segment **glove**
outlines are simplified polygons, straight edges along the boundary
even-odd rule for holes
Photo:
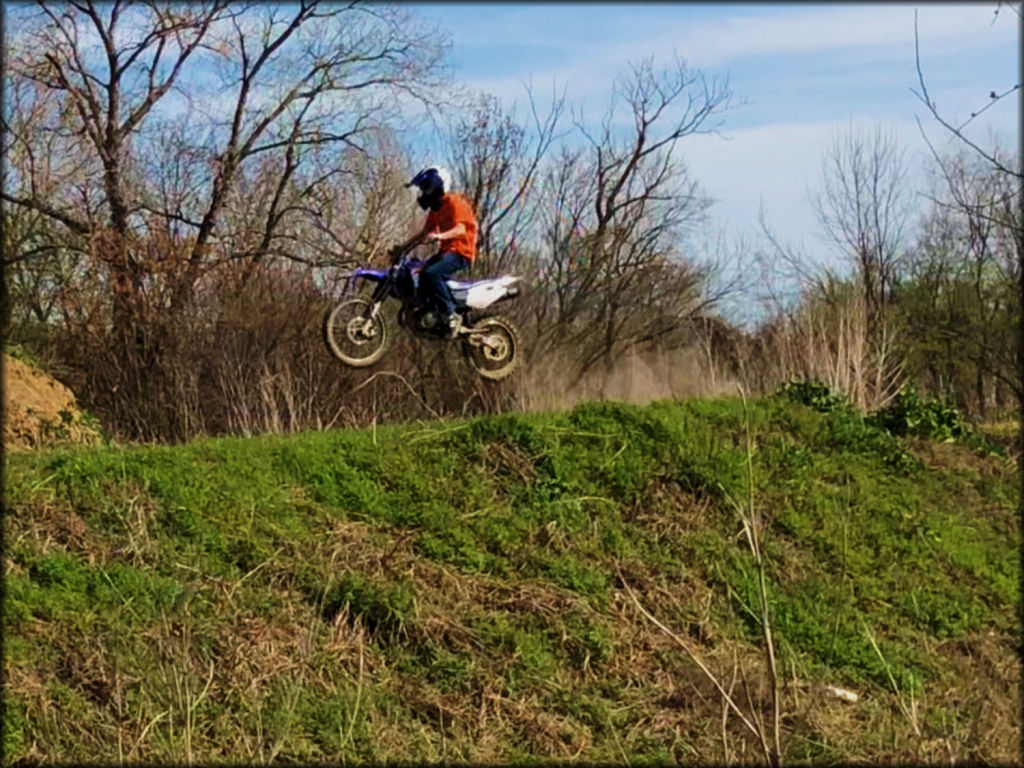
[[[403,251],[402,246],[396,245],[388,249],[387,253],[391,260],[391,264],[396,264],[402,255]]]

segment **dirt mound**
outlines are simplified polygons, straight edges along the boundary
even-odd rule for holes
[[[62,443],[97,443],[101,438],[99,431],[87,422],[78,406],[71,390],[47,374],[4,353],[3,358],[3,439],[5,450],[27,450]]]

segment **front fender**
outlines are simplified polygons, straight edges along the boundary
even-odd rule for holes
[[[378,284],[386,279],[388,275],[387,271],[358,266],[349,271],[345,277],[344,282],[343,295],[356,295],[361,281],[367,280],[373,283]]]

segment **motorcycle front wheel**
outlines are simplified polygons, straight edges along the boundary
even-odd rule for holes
[[[326,312],[323,325],[324,340],[331,353],[342,362],[353,367],[367,367],[379,361],[386,352],[388,339],[387,325],[379,312],[374,316],[372,312],[373,304],[363,299],[351,299],[337,304]]]
[[[494,316],[485,318],[476,323],[463,338],[463,350],[470,364],[481,377],[494,381],[504,379],[514,371],[519,361],[519,336],[512,323],[501,317]]]

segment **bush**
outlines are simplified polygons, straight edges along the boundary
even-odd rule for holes
[[[869,418],[873,423],[894,435],[903,436],[907,435],[946,442],[965,439],[971,432],[955,405],[932,398],[922,398],[914,387],[904,387],[890,403],[872,414]]]
[[[890,468],[902,474],[908,474],[919,466],[919,462],[894,439],[895,434],[873,418],[865,418],[842,396],[831,391],[828,385],[818,379],[792,380],[781,388],[780,394],[793,402],[805,405],[829,416],[827,423],[829,438],[834,446],[839,449],[877,455]]]
[[[848,401],[840,395],[832,392],[827,384],[817,379],[809,379],[805,380],[792,380],[783,385],[780,392],[791,401],[808,406],[821,413],[830,413],[842,410],[849,410],[851,407]]]

